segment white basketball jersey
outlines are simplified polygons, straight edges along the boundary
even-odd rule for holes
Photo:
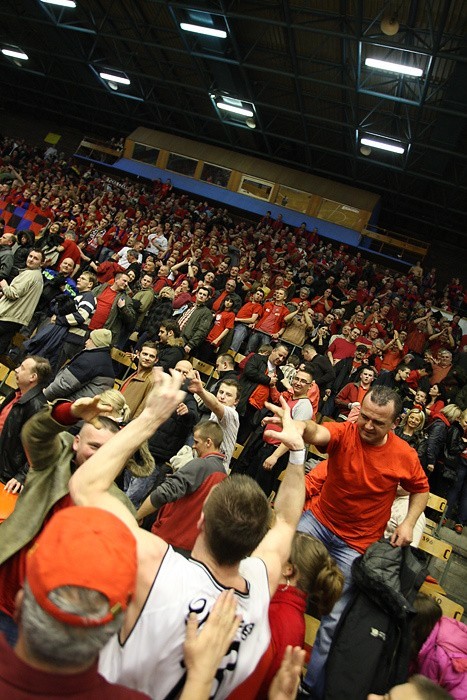
[[[170,700],[177,697],[184,685],[186,674],[183,662],[183,645],[185,638],[186,621],[190,612],[197,613],[200,627],[205,622],[216,599],[225,588],[217,581],[203,564],[194,560],[187,560],[169,547],[155,579],[144,607],[131,633],[122,646],[116,634],[100,653],[99,672],[108,680],[146,693],[155,700]],[[257,558],[248,558],[240,564],[240,573],[247,582],[248,593],[236,592],[237,614],[242,615],[242,622],[233,641],[218,670],[212,688],[211,699],[222,700],[252,672],[268,646],[270,638],[268,619],[269,594],[267,572],[263,561]]]

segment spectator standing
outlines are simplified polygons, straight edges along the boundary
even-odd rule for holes
[[[176,364],[184,358],[185,354],[180,329],[177,322],[173,319],[165,319],[161,324],[159,328],[158,337],[159,342],[158,349],[158,353],[159,363],[166,373],[171,368],[175,368]]]
[[[5,491],[17,493],[22,491],[25,480],[29,467],[22,443],[19,437],[26,421],[42,408],[46,401],[42,389],[50,381],[51,369],[49,362],[40,356],[31,356],[25,358],[15,371],[15,376],[18,388],[7,394],[1,406],[0,415],[0,480],[5,486]]]
[[[363,367],[359,374],[358,380],[347,384],[343,388],[336,397],[335,402],[340,417],[348,421],[351,410],[353,414],[352,419],[354,423],[357,419],[359,410],[364,398],[370,389],[375,379],[375,371],[373,367]]]
[[[93,316],[89,324],[89,330],[93,330],[105,328],[111,331],[114,345],[121,348],[126,341],[136,318],[136,315],[132,301],[127,292],[129,281],[129,276],[124,272],[115,274],[115,281],[111,284],[105,283],[95,288],[93,292],[96,299],[96,308]]]
[[[158,356],[156,344],[148,341],[144,343],[137,355],[137,370],[127,378],[123,383],[120,389],[130,409],[130,418],[133,419],[142,412],[146,397],[151,390],[153,384],[152,371],[158,362]]]
[[[157,513],[157,517],[151,529],[154,534],[159,536],[178,550],[182,550],[187,553],[191,552],[198,535],[198,524],[204,502],[213,486],[221,482],[227,475],[224,464],[225,455],[220,451],[224,435],[219,423],[214,421],[206,421],[198,424],[194,427],[193,449],[197,457],[189,461],[150,493],[138,510],[137,519],[142,519],[153,513]]]
[[[344,594],[331,613],[322,619],[309,664],[305,682],[317,698],[322,698],[324,690],[324,667],[337,622],[349,599],[351,579],[351,563],[373,542],[377,541],[384,532],[399,483],[410,494],[407,518],[396,528],[391,540],[393,546],[406,546],[412,541],[414,525],[426,506],[428,497],[428,482],[414,450],[392,433],[401,409],[401,402],[396,392],[384,387],[373,387],[364,398],[357,423],[327,423],[321,426],[312,421],[301,424],[305,441],[315,445],[328,453],[328,475],[319,496],[311,501],[309,510],[304,511],[298,530],[315,536],[325,544],[345,575]]]
[[[178,322],[184,347],[186,353],[189,354],[199,347],[208,334],[213,322],[212,314],[210,310],[206,305],[210,296],[210,291],[205,287],[198,287],[196,291],[195,302],[178,318]]]
[[[274,291],[273,299],[265,302],[262,315],[255,323],[254,331],[250,337],[246,349],[246,353],[255,352],[260,345],[271,342],[271,340],[279,340],[285,327],[286,322],[290,319],[291,315],[285,303],[287,293],[285,289],[279,288]]]
[[[235,318],[235,323],[233,337],[230,345],[231,349],[237,352],[244,341],[248,337],[256,322],[261,317],[263,310],[262,302],[263,303],[265,294],[263,289],[259,288],[251,294],[250,300],[239,309]]]
[[[223,439],[220,450],[225,454],[224,463],[225,469],[228,473],[230,464],[235,447],[239,426],[239,417],[236,409],[239,399],[239,383],[234,379],[228,379],[222,380],[215,395],[205,389],[202,383],[198,372],[194,370],[189,386],[189,390],[198,395],[207,408],[211,410],[211,414],[208,420],[218,422],[223,431]]]
[[[246,362],[240,381],[240,397],[238,405],[238,412],[241,417],[238,441],[243,445],[253,429],[254,418],[257,411],[262,409],[270,394],[270,387],[276,386],[280,392],[287,388],[283,383],[283,375],[280,365],[284,363],[288,355],[288,348],[284,345],[279,343],[268,356],[262,353],[252,354]]]
[[[0,299],[0,354],[7,352],[11,341],[16,332],[23,326],[28,325],[31,320],[43,289],[43,281],[41,271],[41,265],[43,261],[43,253],[39,250],[31,250],[26,260],[26,269],[20,272],[9,285],[5,279],[0,280],[0,288],[2,295]]]
[[[14,263],[14,256],[12,248],[16,243],[16,236],[11,233],[4,233],[0,237],[0,278],[10,282],[12,270]]]

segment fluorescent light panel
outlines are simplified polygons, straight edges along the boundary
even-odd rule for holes
[[[365,138],[361,138],[361,144],[369,146],[375,148],[399,154],[404,154],[405,150],[402,146],[385,142],[378,141],[373,139]]]
[[[180,23],[180,28],[185,31],[224,39],[227,37],[227,32],[224,30],[215,29],[210,27],[200,25],[196,25],[188,23]]]
[[[24,60],[28,60],[28,55],[22,51],[18,49],[18,50],[4,48],[3,50],[2,48],[2,53],[6,56],[13,58]]]
[[[76,2],[73,0],[41,0],[41,2],[62,7],[71,8],[73,9],[76,8]]]
[[[413,67],[382,60],[371,58],[365,58],[365,64],[366,66],[378,69],[410,76],[415,77],[421,77],[423,74],[423,70],[419,68],[415,68]]]
[[[130,85],[131,81],[127,78],[122,76],[104,72],[100,72],[99,74],[102,79],[109,81],[126,85]]]
[[[253,117],[254,113],[251,110],[225,103],[226,102],[216,102],[217,107],[222,110],[241,115],[247,117]]]

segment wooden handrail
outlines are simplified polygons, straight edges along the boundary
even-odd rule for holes
[[[362,229],[362,235],[400,249],[420,255],[425,257],[429,249],[429,245],[423,245],[421,242],[417,245],[404,241],[389,235],[372,231],[368,229]]]

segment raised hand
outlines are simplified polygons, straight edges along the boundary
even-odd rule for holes
[[[199,373],[197,370],[193,370],[193,376],[190,380],[190,383],[188,387],[189,391],[193,393],[197,393],[199,394],[203,389],[203,384]]]
[[[270,687],[268,694],[268,700],[295,700],[305,656],[305,651],[298,647],[287,646],[279,671],[275,675]]]
[[[264,434],[267,437],[279,439],[289,450],[299,450],[304,448],[303,434],[306,426],[305,421],[296,421],[292,419],[290,409],[281,395],[280,400],[281,407],[277,406],[268,402],[265,403],[266,407],[275,414],[268,422],[282,424],[282,431],[278,432],[273,430],[266,430]]]
[[[152,370],[153,378],[153,387],[146,400],[145,407],[142,413],[152,423],[156,423],[160,424],[169,418],[179,405],[184,399],[186,394],[180,388],[183,381],[183,375],[175,371],[171,371],[171,375],[164,373],[160,367],[157,367]]]
[[[98,429],[102,428],[99,420],[99,416],[108,414],[112,412],[113,408],[107,404],[101,403],[99,394],[93,397],[86,397],[80,398],[73,402],[71,408],[71,412],[74,417],[85,421],[93,425]]]

